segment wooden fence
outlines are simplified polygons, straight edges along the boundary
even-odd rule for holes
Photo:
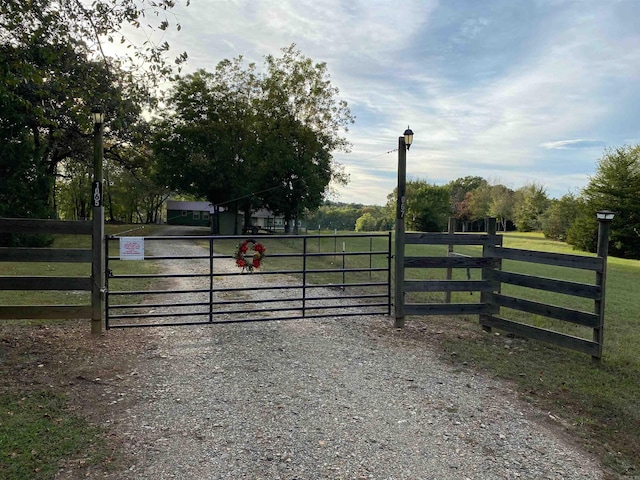
[[[486,329],[497,328],[515,334],[554,344],[588,354],[597,360],[602,356],[603,338],[606,255],[594,257],[523,250],[502,247],[502,236],[496,234],[495,219],[487,219],[488,232],[483,234],[423,233],[408,233],[404,244],[445,245],[449,247],[446,257],[405,257],[404,268],[447,268],[447,280],[410,280],[402,279],[405,292],[445,292],[445,303],[404,303],[404,312],[408,315],[454,315],[477,314],[481,325]],[[504,260],[509,260],[591,271],[596,272],[594,284],[587,284],[506,271],[502,270]],[[593,300],[593,312],[583,311],[546,304],[502,294],[502,286],[508,284]],[[592,329],[593,339],[582,338],[527,324],[500,316],[503,308],[571,323]],[[450,303],[451,293],[457,291],[480,292],[480,301],[476,303]],[[477,269],[481,271],[480,279],[452,280],[451,270],[460,269]],[[452,248],[457,245],[478,245],[482,247],[482,256],[476,257],[455,254]]]
[[[0,275],[0,291],[94,291],[93,277],[30,276]],[[94,257],[92,249],[25,248],[0,247],[0,262],[83,263],[92,263]],[[0,218],[0,232],[31,234],[56,234],[93,235],[93,221],[66,221],[31,219],[14,219]],[[49,319],[92,318],[93,307],[90,303],[86,305],[0,305],[0,319]]]

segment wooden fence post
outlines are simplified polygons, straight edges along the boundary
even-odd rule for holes
[[[92,187],[93,222],[92,239],[92,290],[91,301],[92,305],[91,334],[101,334],[104,317],[105,258],[104,251],[104,212],[103,189],[103,118],[98,121],[94,120],[94,181]]]
[[[489,243],[494,246],[497,242],[495,238],[497,234],[496,225],[496,218],[490,217],[486,219],[487,232],[490,238],[488,242],[483,245],[482,252],[483,259],[489,256]],[[495,267],[493,265],[482,268],[482,281],[490,281],[493,277],[492,272]],[[482,290],[480,296],[480,302],[485,305],[491,302],[489,292]],[[491,332],[491,327],[482,324],[482,329],[487,332]],[[484,315],[480,314],[481,323]]]
[[[601,358],[603,349],[605,305],[606,281],[607,259],[608,255],[610,226],[613,215],[608,219],[609,215],[604,215],[601,219],[598,215],[598,225],[597,256],[602,258],[602,270],[596,271],[596,285],[600,287],[601,293],[600,298],[595,300],[594,305],[595,313],[599,316],[598,327],[594,328],[593,333],[593,341],[597,343],[598,350],[597,355],[592,356],[592,361],[598,364]]]
[[[404,259],[405,237],[405,222],[404,217],[406,210],[406,144],[403,136],[398,139],[398,175],[397,198],[397,206],[395,228],[395,294],[394,298],[395,314],[395,319],[394,324],[395,328],[404,328]]]
[[[455,217],[449,217],[448,228],[448,234],[453,236],[455,233],[455,229],[456,221]],[[446,278],[448,280],[452,280],[453,274],[452,276],[453,270],[451,267],[447,267]],[[451,302],[451,291],[447,290],[445,293],[445,303],[450,304]],[[454,251],[454,247],[451,243],[447,247],[447,257],[451,256],[450,254]]]

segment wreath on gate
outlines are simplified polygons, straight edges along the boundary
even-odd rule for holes
[[[247,239],[239,244],[234,255],[236,261],[236,265],[244,272],[252,273],[254,269],[260,268],[262,259],[265,255],[266,248],[261,244],[252,239]]]

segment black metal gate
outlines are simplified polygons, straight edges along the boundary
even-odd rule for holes
[[[106,328],[122,328],[248,322],[380,314],[389,315],[391,311],[391,233],[376,234],[255,236],[250,238],[234,236],[150,236],[144,237],[112,236],[106,237],[106,292],[105,296]],[[254,244],[258,243],[266,249],[258,267],[251,274],[237,265],[238,251],[248,239],[248,252],[244,253],[245,260],[251,262]]]

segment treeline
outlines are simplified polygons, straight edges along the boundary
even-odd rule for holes
[[[583,190],[577,194],[569,193],[558,199],[549,198],[544,185],[532,183],[515,190],[500,184],[492,184],[483,178],[475,176],[460,178],[440,186],[431,184],[424,180],[407,181],[405,224],[408,230],[423,231],[446,231],[449,217],[456,217],[458,231],[483,231],[485,217],[496,217],[500,231],[542,231],[547,238],[566,242],[580,250],[595,252],[597,245],[597,226],[596,211],[611,210],[617,212],[611,227],[610,253],[625,258],[640,258],[640,146],[625,146],[606,151],[597,164],[597,171]],[[316,212],[308,217],[307,228],[352,229],[358,231],[390,230],[394,226],[396,207],[396,190],[388,194],[386,206],[370,206],[326,203]]]

